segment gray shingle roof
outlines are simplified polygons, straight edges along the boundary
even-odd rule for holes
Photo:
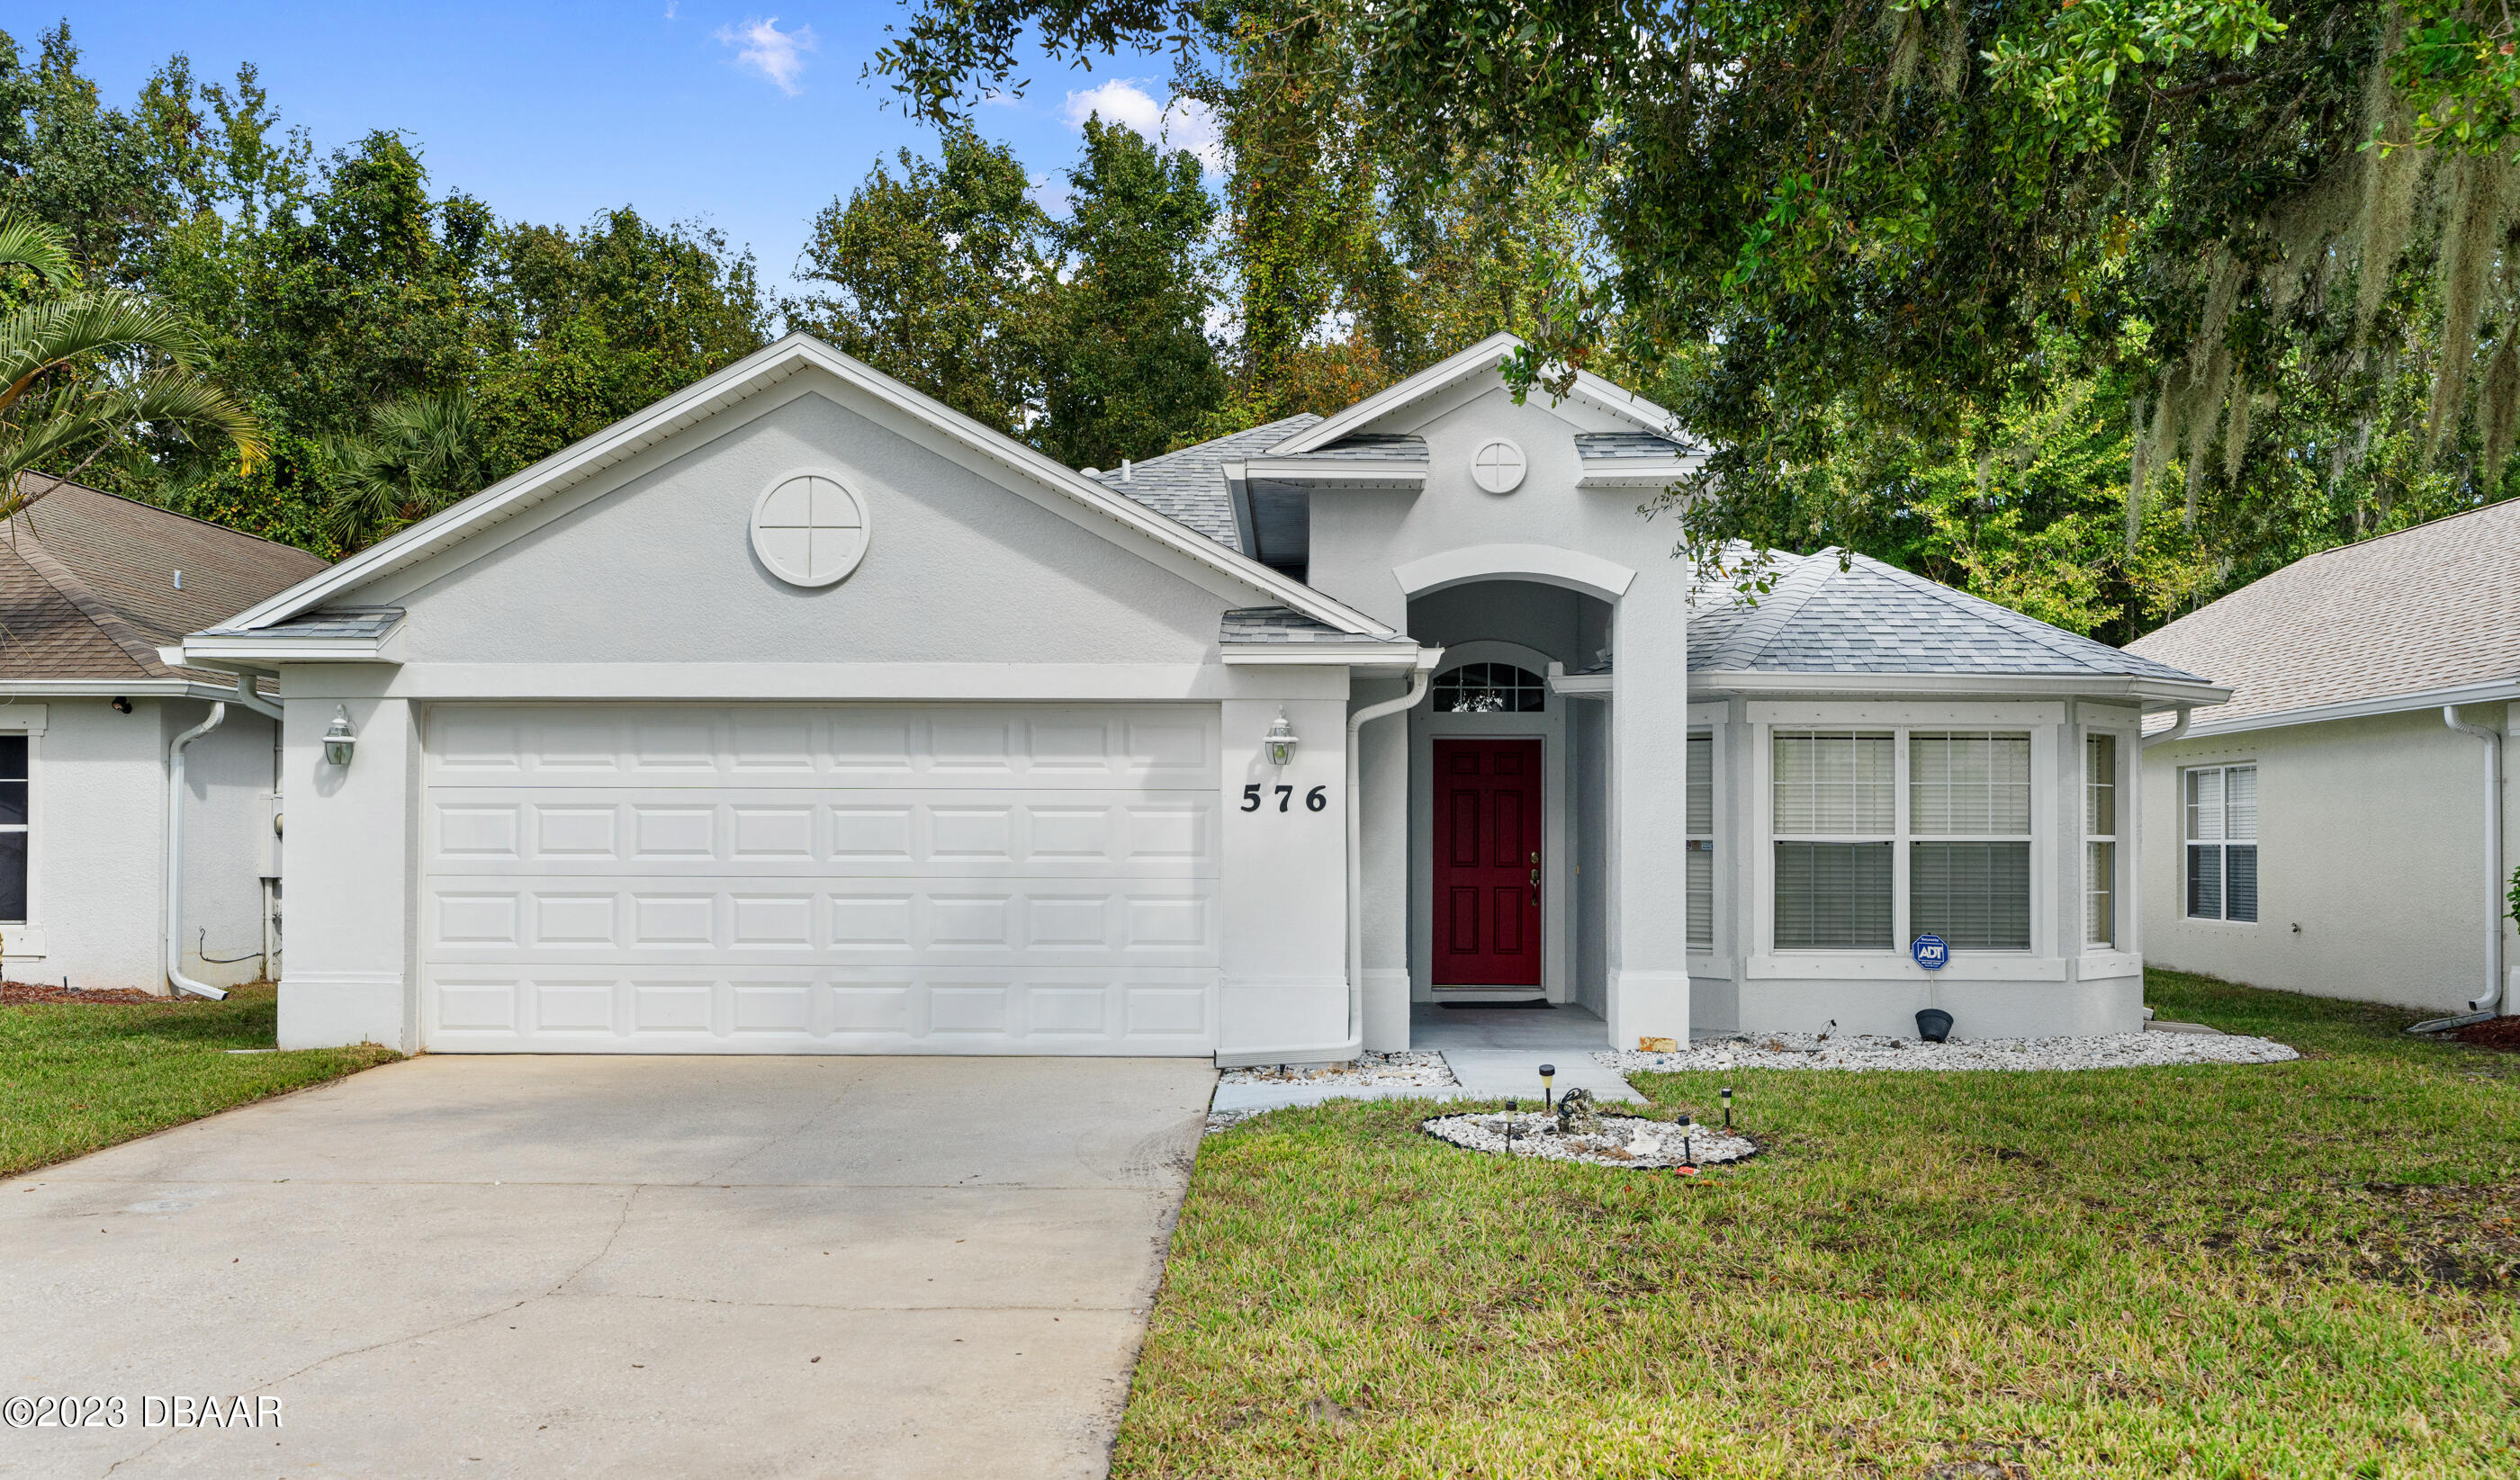
[[[1361,461],[1424,462],[1428,455],[1424,438],[1418,434],[1359,433],[1338,440],[1325,447],[1307,452],[1284,455],[1275,460],[1284,462],[1357,462]]]
[[[2309,556],[2135,642],[2130,650],[2196,669],[2235,691],[2229,702],[2193,712],[2199,724],[2520,678],[2520,500],[2514,500]]]
[[[1780,578],[1756,606],[1746,606],[1719,592],[1705,594],[1689,619],[1689,668],[1705,672],[1760,671],[1827,674],[1925,674],[2052,676],[2135,676],[2194,683],[2203,681],[2179,667],[2084,638],[1859,554],[1841,570],[1839,552],[1828,550],[1805,558],[1779,554]]]
[[[0,524],[0,679],[158,678],[194,676],[160,661],[157,650],[206,624],[223,620],[325,568],[327,561],[303,551],[75,484],[27,474],[23,486],[41,498]]]
[[[1322,420],[1316,415],[1302,414],[1134,464],[1126,482],[1118,470],[1095,471],[1092,476],[1103,486],[1171,518],[1231,549],[1241,551],[1228,489],[1221,469],[1223,463],[1256,457]]]
[[[1639,460],[1665,461],[1680,458],[1686,450],[1680,443],[1669,438],[1642,432],[1609,432],[1605,433],[1577,433],[1575,440],[1580,457],[1587,461],[1609,460]]]
[[[1376,642],[1404,644],[1411,640],[1398,634],[1385,639],[1346,632],[1282,605],[1229,609],[1223,613],[1219,642],[1229,645],[1295,645],[1326,644],[1352,645]]]
[[[354,606],[308,611],[260,629],[252,629],[253,635],[316,639],[379,640],[388,634],[405,615],[405,608],[390,606]],[[208,635],[242,635],[249,629],[224,627],[209,629]]]

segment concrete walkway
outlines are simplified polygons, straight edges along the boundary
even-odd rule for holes
[[[1220,1084],[1213,1108],[1220,1111],[1262,1110],[1322,1103],[1330,1099],[1541,1099],[1543,1087],[1538,1070],[1545,1063],[1555,1067],[1554,1091],[1586,1088],[1600,1099],[1643,1102],[1643,1098],[1620,1074],[1598,1063],[1591,1054],[1607,1047],[1607,1027],[1599,1016],[1577,1005],[1453,1008],[1421,1004],[1413,1009],[1412,1049],[1442,1053],[1459,1084],[1445,1087],[1341,1086],[1335,1083]]]
[[[0,1184],[0,1394],[90,1394],[127,1400],[132,1427],[0,1430],[0,1476],[1101,1476],[1214,1078],[1203,1061],[991,1058],[696,1058],[425,1056]],[[143,1399],[178,1394],[281,1400],[279,1427],[140,1428]]]

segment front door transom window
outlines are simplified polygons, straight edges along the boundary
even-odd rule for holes
[[[1485,491],[1496,494],[1511,493],[1522,482],[1527,471],[1527,460],[1523,451],[1514,441],[1495,437],[1482,443],[1473,454],[1472,467],[1474,481]]]
[[[1438,676],[1434,684],[1433,710],[1439,713],[1542,713],[1546,707],[1546,683],[1540,676],[1510,663],[1463,663]]]
[[[865,506],[853,491],[828,474],[793,474],[773,485],[756,503],[750,535],[755,553],[774,576],[794,586],[819,587],[834,584],[850,574],[865,557],[870,533]]]

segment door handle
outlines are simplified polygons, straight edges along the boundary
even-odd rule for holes
[[[1539,871],[1535,866],[1530,872],[1530,883],[1536,887],[1540,881]]]

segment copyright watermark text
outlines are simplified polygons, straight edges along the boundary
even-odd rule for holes
[[[21,1395],[0,1399],[0,1426],[9,1429],[53,1428],[281,1428],[283,1400],[273,1395],[175,1395],[111,1396]]]

